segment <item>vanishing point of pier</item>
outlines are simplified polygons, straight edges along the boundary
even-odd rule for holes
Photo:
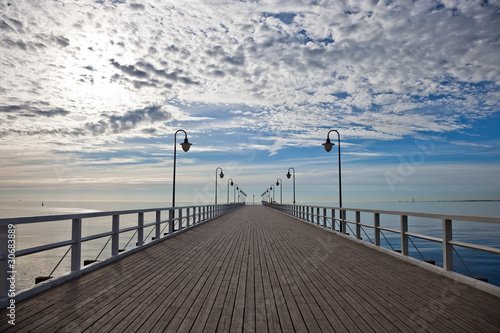
[[[16,303],[16,326],[7,324],[7,309],[1,311],[0,331],[12,332],[291,332],[500,332],[500,297],[493,295],[427,270],[339,234],[300,220],[264,206],[245,206],[134,253],[24,300]]]

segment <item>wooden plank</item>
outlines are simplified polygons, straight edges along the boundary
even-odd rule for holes
[[[297,220],[265,207],[253,206],[240,209],[130,256],[29,299],[16,304],[16,327],[10,327],[6,322],[0,322],[0,331],[165,331],[220,332],[235,331],[282,332],[298,331],[500,331],[499,298],[450,280],[311,225]],[[6,312],[2,309],[0,316],[6,317]]]

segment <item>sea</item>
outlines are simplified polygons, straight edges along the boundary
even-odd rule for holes
[[[25,217],[53,215],[73,214],[153,208],[165,208],[170,207],[169,203],[161,202],[103,202],[81,201],[0,201],[0,218]],[[500,217],[500,201],[436,202],[362,202],[344,203],[344,208],[371,209],[404,212]],[[70,259],[69,246],[16,258],[16,288],[18,292],[34,287],[36,277],[45,276],[56,277],[70,272]],[[454,260],[454,271],[467,276],[487,279],[489,283],[500,286],[500,255],[471,250],[466,248],[455,247]],[[18,250],[71,239],[71,220],[46,223],[23,224],[16,227],[16,250]],[[500,248],[500,224],[453,221],[453,238],[463,242]],[[409,248],[409,255],[420,260],[433,261],[442,268],[442,244],[411,237]],[[82,260],[102,260],[111,256],[109,237],[82,243]],[[410,217],[408,222],[409,231],[427,236],[442,237],[441,220]],[[83,220],[82,236],[86,236],[111,231],[111,216]],[[400,250],[400,235],[383,231],[381,238],[381,246],[391,250]],[[131,232],[120,234],[120,249],[129,249],[134,247],[137,240],[136,232]],[[390,228],[399,229],[400,219],[398,215],[382,214],[380,218],[381,226]],[[120,228],[137,225],[137,214],[123,215],[120,220]],[[296,202],[300,204],[325,207],[337,207],[336,202],[310,202],[304,203]],[[373,242],[373,229],[365,227],[362,230],[362,239],[369,242]],[[361,222],[367,224],[373,224],[373,214],[361,212]],[[154,234],[153,227],[145,229],[144,234],[148,242]],[[145,223],[154,221],[154,212],[145,214]],[[347,220],[355,221],[354,212],[347,212]],[[354,238],[354,225],[349,225],[348,233]],[[178,202],[177,206],[192,206],[190,202]]]

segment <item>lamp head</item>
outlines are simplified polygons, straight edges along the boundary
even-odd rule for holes
[[[220,175],[219,173],[220,178],[223,178],[224,176],[222,169],[221,170]]]
[[[233,186],[234,185],[234,181],[233,183],[232,179],[230,185]]]
[[[192,144],[188,142],[187,136],[186,136],[183,143],[181,144],[179,145],[181,145],[184,152],[188,152],[190,148],[190,147]]]
[[[279,181],[277,181],[276,184],[276,186],[279,186]]]
[[[330,152],[332,148],[334,145],[335,144],[331,142],[329,138],[327,138],[326,142],[322,144],[327,152]]]
[[[288,172],[286,175],[287,178],[290,179],[291,175],[289,171]]]

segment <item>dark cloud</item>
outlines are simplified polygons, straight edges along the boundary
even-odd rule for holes
[[[44,45],[51,44],[56,44],[60,46],[61,47],[65,47],[69,45],[69,39],[61,35],[59,36],[44,34],[38,34],[34,36],[41,41]]]
[[[183,72],[179,70],[168,72],[163,69],[159,69],[155,68],[152,64],[145,62],[137,62],[136,66],[147,71],[148,72],[175,82],[181,82],[188,85],[197,85],[200,83],[186,76],[180,76]]]
[[[1,20],[0,23],[0,30],[11,31],[15,31],[14,28],[11,27],[8,23],[3,20]]]
[[[18,40],[14,40],[10,38],[6,37],[1,41],[9,47],[18,48],[24,51],[31,50],[35,50],[39,48],[45,48],[46,46],[45,44],[41,43],[25,42],[19,39]]]
[[[45,111],[41,110],[36,110],[32,111],[33,113],[37,115],[52,118],[50,117],[59,116],[64,116],[69,114],[71,112],[62,109],[60,108],[55,108],[57,109]]]
[[[130,5],[131,9],[136,10],[145,10],[145,6],[143,4],[131,3]]]
[[[148,78],[148,74],[146,72],[136,69],[135,66],[131,65],[122,65],[113,59],[110,59],[110,63],[116,68],[123,72],[124,73],[134,77],[142,79],[147,78]]]
[[[171,118],[171,114],[167,111],[163,110],[161,106],[152,106],[142,109],[129,111],[122,115],[104,115],[105,119],[95,123],[89,123],[85,124],[85,129],[95,135],[100,135],[110,131],[114,133],[121,133],[135,128],[142,123],[152,123],[162,121],[166,121]],[[144,129],[143,131],[150,131],[147,133],[153,133],[152,129]]]
[[[28,117],[32,117],[41,116],[51,118],[57,116],[67,116],[70,112],[61,108],[50,109],[48,110],[43,110],[36,106],[32,105],[9,105],[7,106],[0,106],[0,113],[16,113],[17,116]]]

